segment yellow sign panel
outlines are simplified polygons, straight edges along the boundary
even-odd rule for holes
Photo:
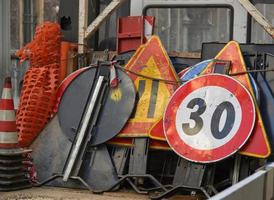
[[[150,128],[158,121],[162,118],[164,111],[169,99],[178,86],[178,78],[169,58],[160,41],[157,36],[153,36],[147,43],[138,50],[125,67],[125,68],[141,75],[129,74],[133,81],[137,91],[137,98],[136,108],[130,119],[118,137],[145,137],[149,135]],[[160,81],[156,79],[162,79],[167,80],[170,82]],[[153,77],[153,79],[145,78],[147,77]]]
[[[135,114],[134,118],[130,119],[131,122],[153,122],[157,119],[161,118],[168,100],[171,94],[167,87],[165,83],[144,78],[140,77],[135,80],[134,84],[138,90],[139,100],[137,105]],[[141,72],[141,74],[148,74],[153,77],[160,77],[161,75],[152,56],[147,63],[145,68]]]

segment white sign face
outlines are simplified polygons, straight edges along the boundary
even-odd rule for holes
[[[240,126],[242,119],[242,110],[239,102],[233,93],[222,87],[214,86],[206,86],[195,90],[187,95],[181,103],[176,114],[175,125],[180,138],[188,145],[193,148],[200,150],[209,150],[217,148],[229,142],[237,132]]]

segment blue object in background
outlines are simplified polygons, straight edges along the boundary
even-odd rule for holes
[[[210,63],[214,61],[214,59],[210,59],[201,62],[191,67],[190,68],[180,79],[185,82],[190,80],[200,75],[203,71]],[[255,80],[254,79],[250,73],[249,75],[250,81],[258,104],[260,103],[260,93],[257,85]]]
[[[255,80],[251,74],[249,74],[250,81],[252,86],[253,91],[257,101],[258,105],[260,105],[260,91]]]
[[[214,62],[214,59],[208,59],[210,60],[206,60],[199,63],[193,66],[181,77],[179,78],[183,81],[188,81],[194,78],[200,74],[213,60]]]

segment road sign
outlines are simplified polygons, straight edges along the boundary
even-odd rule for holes
[[[241,149],[240,154],[244,155],[261,158],[265,158],[269,156],[271,152],[269,142],[267,136],[262,119],[258,105],[258,104],[255,100],[256,114],[256,120],[254,129],[252,134],[249,140],[245,146]],[[247,70],[244,61],[240,48],[239,44],[235,41],[231,41],[223,48],[215,58],[221,60],[227,60],[231,61],[231,68],[230,73],[242,72]],[[241,74],[243,75],[232,76],[244,85],[249,91],[253,97],[255,96],[250,81],[248,74]],[[210,64],[203,73],[204,74],[212,73],[212,67]]]
[[[186,68],[182,70],[178,73],[178,76],[181,77],[191,68],[189,67]]]
[[[164,117],[164,129],[165,135],[170,146],[177,154],[186,159],[194,162],[205,163],[209,163],[218,161],[230,156],[235,153],[245,144],[252,132],[255,120],[255,108],[252,97],[247,89],[238,81],[226,75],[212,74],[195,78],[187,82],[176,91],[170,100],[166,109]]]
[[[166,82],[149,79],[141,76],[136,76],[135,74],[129,73],[129,75],[134,82],[134,84],[138,93],[138,101],[136,105],[136,109],[131,118],[126,125],[119,135],[119,137],[147,137],[151,128],[163,115],[163,113],[169,99],[173,93],[178,87],[180,83],[176,83],[179,79],[165,50],[157,36],[152,36],[145,45],[141,46],[130,60],[125,67],[127,69],[133,71],[142,75],[152,77],[158,79],[163,79],[167,80],[174,81],[174,83],[166,83]]]
[[[183,70],[183,71],[179,73],[179,76],[182,81],[187,81],[192,79],[198,76],[199,76],[210,64],[212,68],[212,65],[216,59],[207,59],[209,60],[205,60],[191,67],[186,71]],[[256,82],[252,76],[253,75],[249,74],[249,77],[254,94],[257,100],[258,103],[260,99],[260,97],[259,90],[257,86]]]
[[[70,84],[78,75],[84,71],[85,71],[90,67],[83,67],[67,76],[61,83],[58,88],[56,94],[56,104],[53,110],[53,114],[54,116],[57,112],[61,98],[62,98],[62,96],[66,89]]]
[[[153,33],[154,24],[155,20],[155,17],[151,16],[144,16],[144,32],[145,42],[150,39]]]
[[[163,118],[162,118],[154,125],[153,125],[149,132],[149,137],[152,139],[162,141],[166,141],[165,134],[164,136],[163,122]]]
[[[199,76],[202,71],[211,63],[215,60],[213,59],[208,59],[210,60],[205,60],[199,63],[198,63],[190,68],[190,69],[181,76],[180,77],[181,80],[183,81],[187,81],[192,79],[196,77],[197,76]]]
[[[94,132],[92,140],[89,144],[95,146],[104,143],[118,134],[124,126],[129,118],[133,110],[136,96],[133,83],[126,73],[119,69],[117,69],[117,74],[120,80],[119,85],[115,88],[110,88],[105,98],[104,104],[97,125],[96,129],[88,130]],[[92,83],[90,83],[96,76],[96,68],[92,67],[85,70],[81,72],[75,77],[74,77],[72,82],[66,86],[67,82],[64,82],[65,91],[62,95],[59,105],[57,114],[59,119],[61,129],[68,137],[71,141],[75,136],[75,130],[77,129],[81,116],[86,104],[86,100]]]

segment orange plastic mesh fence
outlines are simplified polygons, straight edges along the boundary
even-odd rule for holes
[[[33,41],[17,52],[17,55],[23,60],[28,57],[30,61],[30,67],[24,76],[24,80],[20,98],[20,104],[17,113],[16,122],[19,133],[19,142],[20,146],[25,147],[29,146],[45,126],[51,116],[56,100],[56,91],[59,83],[60,61],[60,54],[61,34],[59,25],[55,23],[45,22],[45,23],[37,27]]]

